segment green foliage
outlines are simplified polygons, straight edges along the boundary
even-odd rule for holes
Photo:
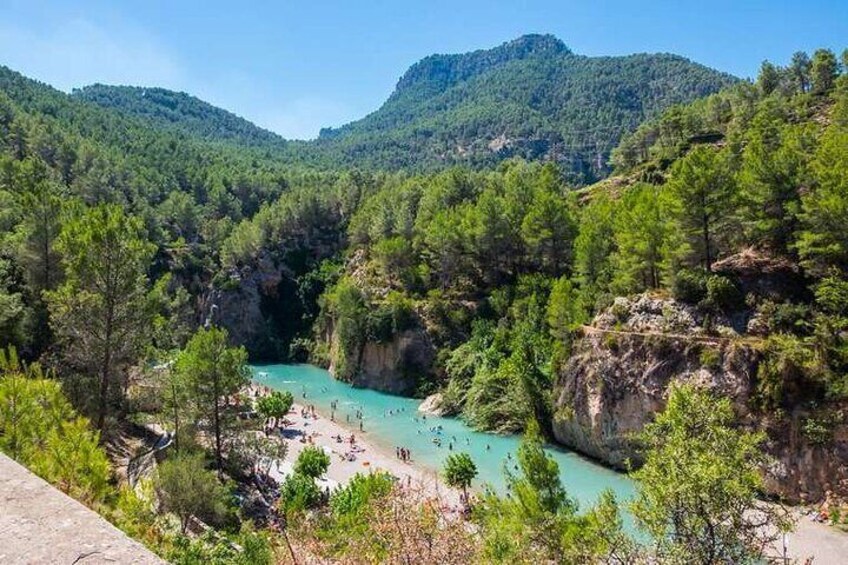
[[[471,485],[472,480],[476,477],[478,473],[477,468],[470,456],[466,453],[454,453],[449,455],[444,464],[443,475],[447,484],[450,486],[462,489],[463,493],[467,498],[467,490]]]
[[[212,523],[219,522],[227,513],[228,490],[217,480],[215,473],[207,470],[204,455],[183,452],[175,455],[159,465],[154,483],[163,511],[176,514],[180,521],[181,533],[185,533],[190,520],[193,516]]]
[[[88,371],[98,377],[97,408],[97,427],[103,431],[113,389],[113,383],[118,377],[118,366],[134,359],[146,338],[145,332],[149,319],[146,303],[147,282],[146,271],[154,247],[145,239],[141,219],[127,216],[119,205],[102,205],[87,210],[64,225],[55,247],[62,255],[65,279],[57,289],[46,293],[50,309],[52,328],[63,347],[63,353],[72,365]]]
[[[727,250],[729,241],[727,236],[730,231],[730,213],[733,207],[734,181],[734,172],[730,161],[731,153],[726,150],[720,152],[705,146],[697,146],[672,166],[668,188],[674,201],[672,214],[686,236],[688,247],[691,251],[689,262],[710,271],[713,261]]]
[[[483,539],[483,556],[485,561],[501,563],[529,563],[551,561],[575,563],[617,561],[621,559],[633,559],[635,554],[631,553],[633,544],[622,532],[621,520],[616,502],[611,493],[605,493],[597,505],[584,514],[577,514],[577,503],[569,498],[560,481],[558,465],[544,453],[537,425],[530,425],[519,449],[518,459],[520,474],[507,473],[509,496],[502,498],[489,491],[475,508],[474,519],[480,528]]]
[[[379,471],[372,473],[364,474],[358,473],[353,476],[347,484],[333,492],[330,498],[330,509],[335,519],[345,521],[346,526],[353,527],[363,513],[374,500],[388,495],[394,486],[394,479],[386,472]]]
[[[642,290],[659,288],[663,282],[667,280],[676,263],[676,256],[682,248],[679,238],[679,234],[670,220],[670,207],[666,192],[656,187],[643,184],[631,188],[625,195],[617,211],[615,222],[615,240],[617,249],[613,257],[613,262],[616,267],[611,287],[621,293],[628,293]]]
[[[247,354],[243,347],[231,347],[228,343],[228,335],[226,330],[213,327],[208,329],[200,329],[193,335],[175,361],[173,370],[179,374],[194,405],[195,414],[201,417],[213,435],[217,469],[222,470],[224,436],[232,421],[232,416],[226,408],[228,404],[225,400],[249,382],[250,374],[247,364]]]
[[[294,472],[313,479],[320,477],[326,472],[330,464],[330,459],[323,449],[313,446],[307,446],[301,451],[294,465]]]
[[[631,476],[638,482],[638,495],[631,507],[639,525],[652,537],[658,559],[674,563],[755,562],[763,558],[764,548],[791,524],[780,511],[756,499],[762,484],[760,469],[766,459],[759,446],[764,439],[762,435],[739,431],[734,425],[734,416],[729,399],[720,399],[687,385],[679,385],[671,389],[666,408],[639,436],[645,447],[645,465]]]
[[[7,354],[0,349],[0,450],[21,463],[64,492],[88,504],[100,503],[109,492],[110,466],[106,454],[99,445],[99,435],[91,429],[87,420],[77,415],[66,399],[58,382],[45,376],[38,366],[24,367],[18,362],[15,350],[11,348]]]
[[[274,391],[270,394],[259,398],[256,403],[256,411],[264,418],[272,417],[277,418],[285,417],[291,408],[294,402],[292,394],[288,391]]]
[[[300,473],[291,473],[283,482],[280,486],[280,496],[278,504],[281,512],[289,518],[293,518],[307,510],[317,507],[321,503],[323,495],[320,489],[315,483],[313,478]]]

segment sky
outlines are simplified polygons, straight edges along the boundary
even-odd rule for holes
[[[585,55],[621,55],[639,52],[670,52],[742,77],[754,77],[763,59],[785,64],[794,51],[829,47],[838,53],[848,46],[848,0],[661,0],[600,0],[576,2],[569,0],[528,0],[324,1],[183,1],[77,0],[73,1],[1,0],[0,9],[0,63],[65,91],[93,83],[157,86],[187,92],[294,140],[316,137],[321,127],[334,127],[362,117],[379,108],[407,67],[431,53],[457,53],[496,46],[527,33],[551,33],[562,39],[574,52]]]

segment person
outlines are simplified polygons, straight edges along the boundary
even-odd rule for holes
[[[363,422],[364,421],[360,420],[359,427],[359,428],[362,433],[363,429]]]

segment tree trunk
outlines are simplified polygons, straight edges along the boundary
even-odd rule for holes
[[[104,437],[106,415],[108,408],[109,372],[109,368],[111,364],[111,349],[108,345],[108,337],[107,338],[107,345],[100,376],[98,412],[97,427],[100,432],[102,442]],[[109,330],[106,331],[108,335]]]
[[[214,428],[216,451],[216,464],[219,477],[220,479],[222,472],[222,455],[221,442],[220,419],[219,390],[219,384],[218,377],[216,374],[213,378],[214,402],[214,412],[213,416],[214,422]]]

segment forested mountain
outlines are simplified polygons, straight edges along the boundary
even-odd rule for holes
[[[163,125],[171,125],[185,132],[210,141],[226,141],[243,145],[280,147],[285,143],[281,137],[225,110],[214,106],[186,93],[176,92],[161,88],[114,86],[96,84],[72,91],[73,97],[108,108],[114,108],[130,114],[149,119]]]
[[[174,127],[205,140],[220,140],[273,149],[274,155],[286,161],[327,169],[353,167],[381,170],[427,171],[461,165],[482,168],[515,156],[530,159],[551,159],[559,163],[571,184],[586,184],[609,174],[608,157],[623,135],[667,107],[716,92],[738,80],[678,56],[663,54],[642,54],[620,57],[587,57],[574,54],[555,36],[528,35],[491,49],[455,55],[432,55],[413,65],[399,80],[396,89],[380,109],[362,119],[336,129],[324,129],[315,142],[289,142],[240,118],[186,94],[155,88],[119,87],[95,85],[73,92],[76,98]]]
[[[337,129],[323,129],[316,147],[346,164],[367,165],[372,167],[422,169],[462,163],[476,167],[494,164],[511,156],[556,160],[574,182],[588,182],[607,174],[606,159],[623,134],[667,107],[709,94],[737,81],[732,77],[677,56],[641,54],[621,57],[586,57],[575,54],[559,40],[549,35],[527,35],[492,49],[457,55],[433,55],[413,65],[399,81],[394,92],[380,109],[364,118]]]
[[[369,562],[391,560],[414,531],[426,529],[419,548],[464,547],[457,562],[681,562],[759,562],[770,543],[761,524],[784,528],[755,497],[765,491],[793,501],[848,495],[848,429],[848,150],[848,52],[797,53],[786,68],[765,63],[756,83],[740,82],[672,55],[582,58],[551,37],[528,36],[494,50],[428,58],[409,71],[382,110],[311,143],[281,143],[245,122],[182,94],[98,87],[71,96],[0,67],[0,400],[0,449],[66,491],[108,512],[116,524],[175,562],[194,562],[216,551],[243,551],[240,562],[271,563],[273,547],[294,551],[279,530],[242,527],[256,515],[256,528],[279,524],[321,558],[351,561],[361,553],[356,539],[375,540]],[[474,512],[442,514],[441,505],[414,503],[390,478],[356,478],[327,498],[313,481],[332,463],[322,450],[307,446],[278,489],[259,468],[286,452],[275,427],[256,424],[288,415],[292,396],[256,400],[261,419],[240,417],[255,400],[242,392],[249,379],[247,360],[307,361],[330,367],[336,378],[371,388],[422,396],[437,393],[438,408],[481,430],[528,433],[507,475],[511,493],[462,500]],[[642,463],[632,516],[646,535],[632,538],[611,495],[580,509],[562,486],[557,465],[542,449],[542,434],[613,464]],[[164,426],[175,441],[151,488],[115,490],[104,445],[126,445],[127,430],[151,421]],[[468,463],[454,458],[446,481],[468,487]],[[605,154],[624,136],[612,154],[615,174],[580,191],[573,186],[605,174]],[[195,516],[217,529],[195,540],[183,535]],[[464,546],[439,537],[454,524]],[[180,515],[180,529],[158,516],[168,512]],[[213,457],[217,475],[206,471],[206,456]]]

